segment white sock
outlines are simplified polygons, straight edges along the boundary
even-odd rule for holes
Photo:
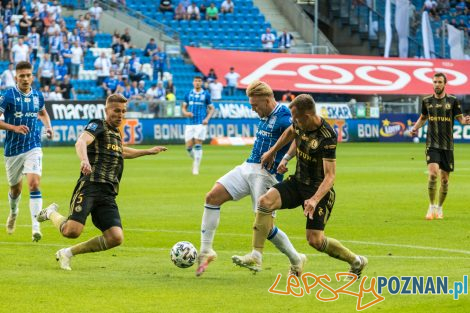
[[[11,193],[8,193],[8,197],[10,208],[11,215],[12,214],[17,215],[19,212],[19,203],[21,198],[21,194],[16,198],[12,198],[10,194]]]
[[[203,154],[202,147],[202,145],[198,144],[197,143],[194,147],[193,151],[195,163],[197,167],[198,168],[199,168],[202,158]]]
[[[220,207],[215,205],[205,204],[204,209],[204,213],[202,218],[201,229],[201,245],[200,252],[209,252],[212,248],[214,238],[216,230],[219,224],[220,218]]]
[[[280,251],[284,254],[289,258],[291,264],[296,264],[300,263],[300,258],[298,253],[294,247],[285,233],[276,226],[275,225],[273,229],[269,234],[268,238],[276,247]]]
[[[40,229],[40,224],[36,219],[37,216],[42,209],[43,202],[41,193],[38,189],[38,191],[31,191],[30,194],[30,210],[32,223],[32,227],[34,231],[39,231]]]
[[[70,258],[74,256],[73,255],[70,247],[62,249],[65,255],[66,256]]]
[[[252,252],[252,256],[257,259],[261,261],[262,261],[262,256],[261,252],[258,251],[253,249]]]

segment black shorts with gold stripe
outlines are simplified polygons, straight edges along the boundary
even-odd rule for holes
[[[90,182],[86,181],[79,181],[76,186],[70,203],[70,211],[68,219],[73,220],[85,225],[87,217],[91,214],[93,224],[102,231],[104,231],[114,226],[122,228],[121,219],[115,199],[116,195],[112,185],[107,183]]]
[[[282,204],[281,209],[292,209],[300,206],[304,207],[304,201],[312,197],[315,193],[316,189],[309,185],[304,184],[300,182],[293,176],[289,176],[286,180],[273,186],[275,188],[279,191]],[[313,215],[313,219],[307,218],[306,229],[324,230],[333,208],[335,200],[335,192],[333,187],[321,200],[318,204]]]

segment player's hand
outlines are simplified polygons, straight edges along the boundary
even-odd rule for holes
[[[155,146],[153,147],[149,149],[148,148],[149,154],[153,155],[157,154],[161,152],[167,151],[167,148],[162,146]]]
[[[409,132],[412,137],[414,137],[418,136],[418,130],[413,128],[409,131]]]
[[[314,200],[310,198],[304,201],[304,216],[308,217],[309,219],[313,219],[313,216],[317,205],[318,205],[317,201]]]
[[[28,134],[29,132],[29,127],[25,125],[17,125],[19,126],[15,126],[14,125],[13,132],[18,133],[24,135]]]
[[[48,139],[52,139],[53,137],[54,132],[53,131],[52,127],[48,127],[47,129],[46,127],[45,133],[46,131],[46,136]]]
[[[261,158],[261,166],[262,168],[266,167],[267,169],[271,169],[273,165],[274,161],[274,157],[275,153],[272,153],[271,150],[269,150],[263,154]]]
[[[89,161],[81,161],[81,172],[85,175],[90,175],[92,171],[91,165],[90,165]]]
[[[277,168],[277,173],[282,174],[286,173],[288,170],[287,166],[288,162],[284,157],[279,164]]]
[[[202,122],[203,125],[207,125],[209,121],[208,119],[204,119]]]
[[[464,117],[465,122],[466,124],[470,124],[470,115],[468,115]]]

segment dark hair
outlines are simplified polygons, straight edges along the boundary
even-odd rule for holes
[[[32,71],[32,67],[31,63],[30,63],[26,61],[20,61],[16,66],[16,71],[21,70],[27,69],[31,69]]]
[[[315,104],[313,97],[307,94],[300,94],[290,103],[289,108],[293,108],[294,107],[302,114],[308,111],[313,111],[313,113],[316,113]]]
[[[433,77],[443,77],[445,85],[447,82],[447,78],[444,73],[440,72],[436,72],[438,73],[435,73]]]

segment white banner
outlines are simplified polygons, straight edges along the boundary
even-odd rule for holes
[[[422,15],[422,35],[423,39],[424,57],[428,59],[431,58],[435,58],[435,52],[434,43],[433,32],[430,23],[429,16],[427,11],[424,11]]]
[[[385,9],[385,44],[384,57],[388,58],[389,56],[392,39],[393,33],[392,35],[391,16],[391,2],[390,0],[386,0]]]
[[[409,25],[409,0],[396,0],[395,21],[395,27],[397,31],[398,37],[399,43],[398,41],[399,47],[399,57],[404,58],[408,57],[408,47]]]
[[[465,59],[464,50],[464,31],[460,30],[449,24],[447,24],[448,38],[448,43],[450,47],[450,58],[453,59],[457,59],[461,60]]]

